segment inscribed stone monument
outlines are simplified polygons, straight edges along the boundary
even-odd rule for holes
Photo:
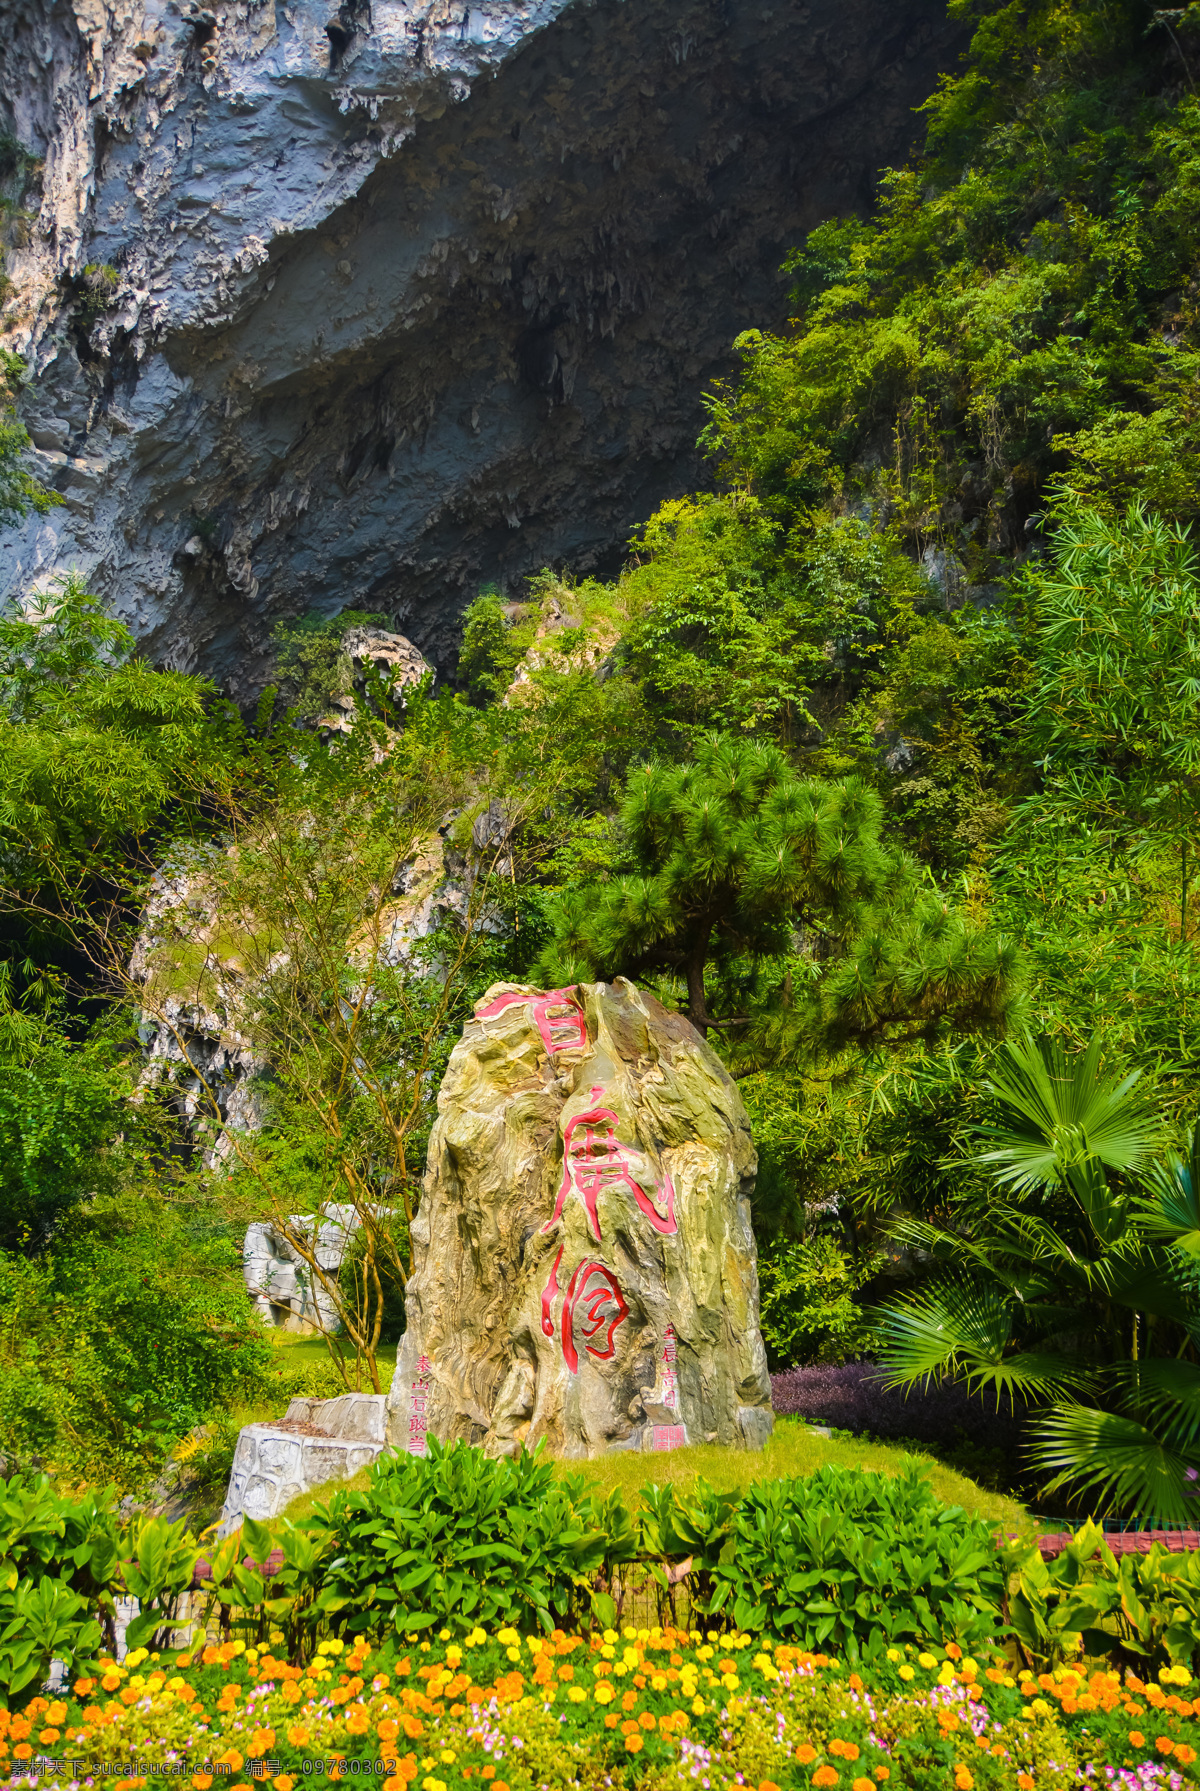
[[[756,1254],[748,1207],[756,1165],[746,1114],[733,1081],[690,1023],[623,979],[547,992],[507,983],[490,988],[453,1052],[439,1098],[420,1210],[413,1226],[414,1272],[407,1287],[407,1325],[388,1402],[388,1444],[423,1452],[428,1436],[466,1439],[499,1456],[544,1441],[556,1456],[583,1457],[618,1449],[665,1449],[696,1441],[759,1449],[773,1428],[769,1380],[759,1326]]]

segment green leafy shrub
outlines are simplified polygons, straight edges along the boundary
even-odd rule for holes
[[[853,1661],[877,1657],[899,1642],[953,1639],[969,1654],[1000,1632],[1003,1582],[990,1525],[939,1502],[914,1461],[896,1478],[826,1465],[809,1477],[754,1483],[741,1499],[714,1575],[708,1613],[730,1616],[737,1626],[794,1639],[808,1649],[824,1649]]]
[[[1088,1522],[1055,1560],[1046,1563],[1036,1548],[1016,1543],[1006,1553],[1003,1565],[1012,1578],[1008,1613],[1013,1632],[1031,1665],[1055,1667],[1081,1653],[1101,1657],[1116,1653],[1141,1657],[1157,1669],[1165,1662],[1193,1670],[1200,1661],[1200,1554],[1172,1554],[1156,1542],[1145,1556],[1125,1555],[1118,1561],[1097,1525]]]
[[[123,1487],[136,1483],[161,1462],[176,1439],[206,1419],[210,1411],[262,1377],[271,1360],[270,1345],[252,1316],[228,1239],[207,1234],[169,1203],[141,1189],[95,1200],[36,1260],[0,1252],[0,1306],[7,1320],[0,1334],[0,1449],[21,1464],[42,1461],[75,1479],[116,1479]]]
[[[629,1538],[630,1527],[619,1499],[606,1505],[584,1493],[582,1479],[556,1479],[551,1462],[537,1453],[494,1462],[463,1443],[445,1449],[432,1439],[428,1458],[402,1454],[382,1457],[366,1492],[340,1492],[310,1520],[312,1530],[328,1539],[325,1580],[330,1610],[340,1612],[340,1624],[348,1634],[407,1633],[448,1623],[456,1628],[502,1623],[551,1629],[613,1612],[591,1583],[609,1559],[611,1542]]]
[[[496,590],[486,589],[475,598],[465,611],[457,675],[459,684],[466,690],[474,703],[489,704],[498,701],[508,687],[517,665],[534,638],[536,622],[527,620],[514,624],[508,616],[504,600]]]
[[[831,1237],[801,1241],[774,1240],[759,1253],[760,1326],[772,1373],[809,1362],[839,1363],[863,1353],[870,1341],[872,1327],[854,1296],[874,1274],[878,1260],[874,1255],[861,1262],[848,1257]]]

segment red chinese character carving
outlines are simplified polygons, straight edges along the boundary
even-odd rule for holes
[[[538,995],[532,995],[511,991],[504,992],[485,1006],[476,1005],[475,1018],[482,1020],[496,1017],[512,1005],[530,1005],[542,1041],[549,1056],[564,1051],[584,1048],[587,1043],[586,1021],[578,1002],[575,986]]]
[[[598,1195],[605,1187],[625,1184],[633,1194],[637,1205],[658,1232],[667,1235],[677,1232],[674,1189],[669,1173],[663,1183],[667,1198],[667,1214],[661,1213],[631,1171],[630,1154],[615,1136],[618,1115],[611,1109],[595,1106],[569,1120],[564,1137],[564,1168],[554,1210],[542,1231],[549,1230],[561,1218],[567,1194],[573,1185],[583,1198],[593,1238],[602,1241],[597,1210]],[[593,1100],[605,1092],[598,1086],[590,1090]]]
[[[615,1354],[614,1333],[628,1315],[629,1309],[616,1278],[604,1264],[586,1258],[573,1273],[563,1305],[561,1327],[563,1357],[571,1373],[578,1373],[578,1355],[574,1338],[576,1308],[582,1308],[581,1323],[584,1346],[590,1355],[601,1360],[609,1359]],[[604,1336],[602,1345],[595,1341],[602,1331]]]

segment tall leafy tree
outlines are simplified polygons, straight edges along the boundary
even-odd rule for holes
[[[1200,782],[1200,564],[1188,532],[1134,502],[1120,519],[1074,504],[1063,513],[1051,556],[1026,577],[1038,640],[1035,674],[1029,694],[1029,740],[1041,763],[1046,792],[1036,800],[1042,819],[1088,820],[1126,850],[1167,845],[1177,857],[1180,931],[1186,938]]]
[[[1016,995],[1019,963],[1010,943],[951,910],[910,858],[885,844],[880,800],[862,781],[802,778],[774,747],[716,735],[704,739],[691,762],[677,766],[655,761],[632,774],[620,818],[630,869],[605,881],[583,883],[564,892],[556,915],[556,941],[544,956],[541,971],[550,976],[674,973],[686,985],[688,1016],[703,1035],[712,1026],[745,1035],[776,1053],[790,1054],[930,1032],[947,1016],[984,1026],[1002,1023]]]

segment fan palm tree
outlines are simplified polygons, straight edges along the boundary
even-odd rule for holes
[[[975,1163],[991,1173],[984,1199],[965,1197],[953,1220],[942,1227],[907,1217],[892,1224],[891,1236],[930,1263],[931,1275],[921,1288],[887,1306],[878,1317],[881,1363],[893,1388],[947,1376],[1033,1404],[1031,1460],[1048,1477],[1046,1492],[1062,1489],[1098,1505],[1170,1520],[1190,1515],[1190,1490],[1200,1484],[1200,1138],[1188,1138],[1186,1157],[1165,1151],[1162,1126],[1141,1095],[1137,1073],[1120,1077],[1103,1072],[1099,1039],[1071,1058],[1057,1042],[1027,1038],[1004,1045],[988,1085],[1003,1118],[981,1131]]]

